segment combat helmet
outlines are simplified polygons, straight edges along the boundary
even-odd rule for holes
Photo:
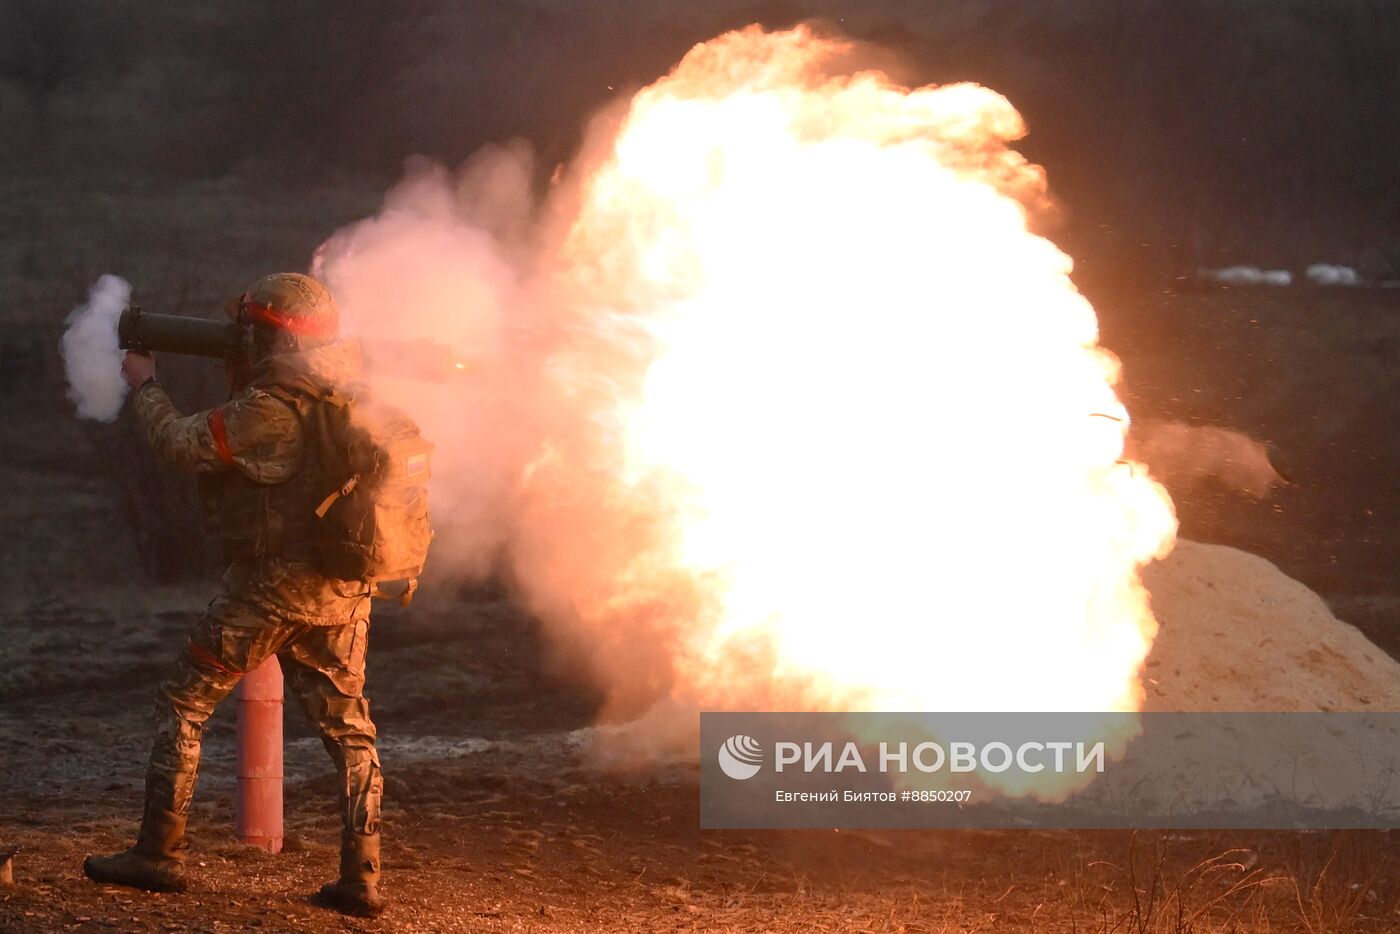
[[[251,327],[256,357],[307,349],[336,340],[339,328],[339,313],[329,290],[313,277],[297,273],[276,273],[261,278],[228,305],[229,315],[237,322]]]

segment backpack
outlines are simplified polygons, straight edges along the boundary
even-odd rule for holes
[[[367,582],[373,597],[397,599],[405,607],[412,598],[433,535],[428,516],[427,489],[433,445],[422,437],[417,424],[401,410],[374,400],[363,387],[351,387],[322,394],[304,422],[319,453],[321,475],[328,486],[335,484],[315,510],[314,556],[319,570],[331,578]]]

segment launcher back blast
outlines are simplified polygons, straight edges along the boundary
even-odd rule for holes
[[[142,352],[162,352],[236,361],[246,352],[242,328],[236,323],[173,315],[153,314],[142,311],[138,306],[131,306],[121,314],[118,325],[118,342],[121,349]],[[436,382],[443,382],[466,371],[466,365],[454,357],[449,347],[427,340],[357,339],[366,368],[371,374]]]

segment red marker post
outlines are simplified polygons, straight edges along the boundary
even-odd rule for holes
[[[244,676],[237,687],[237,787],[235,805],[235,832],[239,841],[273,853],[281,852],[283,840],[283,676],[276,657],[271,655],[264,663]]]

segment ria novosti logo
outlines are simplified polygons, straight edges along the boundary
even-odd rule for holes
[[[906,742],[879,742],[878,757],[868,764],[866,757],[873,753],[851,740],[843,744],[782,741],[774,743],[774,773],[792,772],[838,774],[848,771],[891,773],[984,772],[992,775],[1010,771],[1028,776],[1048,770],[1058,773],[1105,772],[1106,744],[1102,739],[1089,745],[1082,741],[1023,742],[1014,748],[1001,740],[988,742],[952,741],[945,745],[927,739],[912,746]],[[730,779],[747,780],[757,775],[765,758],[761,744],[749,734],[735,734],[722,743],[717,755],[722,770]]]
[[[732,779],[745,780],[754,776],[760,769],[763,757],[760,743],[751,736],[740,734],[731,737],[721,745],[718,755],[719,764],[723,772]]]

